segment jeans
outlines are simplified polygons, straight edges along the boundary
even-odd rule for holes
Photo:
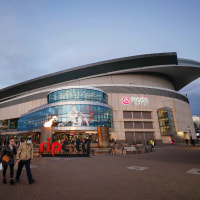
[[[13,178],[14,166],[14,164],[10,164],[9,167],[10,165],[10,178]],[[5,178],[6,177],[6,173],[8,166],[9,165],[3,165],[3,177]]]
[[[20,161],[18,167],[16,176],[16,180],[19,180],[23,166],[25,165],[28,179],[29,183],[32,181],[32,176],[30,166],[30,158],[29,160],[21,161],[23,160]]]

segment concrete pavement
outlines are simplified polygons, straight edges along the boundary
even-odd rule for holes
[[[58,199],[62,200],[66,199],[97,200],[124,200],[137,199],[170,200],[175,199],[188,200],[196,200],[200,199],[199,184],[200,186],[200,146],[188,147],[181,145],[172,146],[166,145],[164,146],[158,146],[150,153],[127,155],[104,155],[92,156],[88,158],[35,158],[32,163],[32,173],[37,182],[33,185],[29,185],[26,175],[26,169],[22,173],[20,183],[13,186],[2,184],[2,170],[0,173],[0,200],[14,199],[29,200],[47,200]],[[9,179],[9,172],[7,176]]]

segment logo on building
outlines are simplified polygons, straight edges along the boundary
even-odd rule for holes
[[[121,100],[124,105],[126,105],[130,104],[130,98],[128,97],[123,97],[122,100]]]
[[[147,106],[149,103],[149,101],[147,97],[144,96],[146,95],[141,95],[141,97],[130,97],[132,98],[127,97],[123,97],[122,100],[121,100],[124,105],[129,105],[130,103],[136,106],[141,106],[139,105],[143,106]]]

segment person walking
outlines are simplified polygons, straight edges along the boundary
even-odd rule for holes
[[[85,145],[86,145],[85,139],[83,139],[82,144],[82,152],[85,153],[86,151]]]
[[[153,139],[150,139],[150,144],[153,149],[154,147],[154,143]]]
[[[9,141],[8,145],[6,145],[6,146],[2,153],[0,157],[0,164],[2,161],[3,171],[3,183],[6,184],[6,172],[9,164],[10,170],[10,185],[14,185],[15,183],[13,178],[14,170],[14,155],[17,153],[15,145],[15,142],[13,138],[12,137]],[[9,157],[7,163],[4,158],[5,158],[5,156]]]
[[[2,140],[0,138],[0,152],[1,152]]]
[[[25,165],[28,179],[29,183],[29,184],[33,184],[35,181],[32,176],[31,170],[30,167],[30,163],[33,158],[33,145],[31,139],[26,139],[25,142],[20,145],[18,150],[17,153],[16,157],[18,165],[18,167],[16,175],[16,182],[19,182],[20,177],[23,166]]]
[[[88,158],[90,155],[90,147],[91,141],[92,140],[88,139],[87,144],[87,149],[86,150]]]
[[[69,144],[67,140],[68,139],[63,139],[63,141],[62,146],[61,146],[63,151],[69,153],[69,149],[65,148],[67,147],[65,146]]]
[[[76,149],[79,153],[81,151],[79,147],[80,145],[80,140],[81,139],[77,138],[76,143]]]
[[[188,146],[188,139],[186,137],[185,141],[187,146]]]

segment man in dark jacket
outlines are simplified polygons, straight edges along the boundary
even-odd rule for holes
[[[69,149],[65,148],[67,147],[65,146],[69,144],[67,140],[68,139],[63,139],[63,142],[62,147],[63,151],[67,152],[68,153],[69,153]]]
[[[76,143],[76,148],[79,153],[80,151],[80,147],[79,149],[80,144],[80,140],[81,139],[77,138]]]
[[[91,142],[90,139],[88,139],[87,144],[87,151],[86,149],[87,153],[88,158],[90,155],[90,146]]]

